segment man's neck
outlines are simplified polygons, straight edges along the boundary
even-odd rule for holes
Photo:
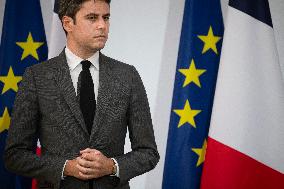
[[[69,43],[68,42],[67,40],[67,46],[70,51],[77,56],[85,60],[89,58],[94,55],[97,51],[88,51],[85,49],[83,49],[76,47],[73,45]]]

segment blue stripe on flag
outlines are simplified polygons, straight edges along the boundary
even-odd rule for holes
[[[269,3],[268,0],[230,0],[229,3],[230,6],[239,10],[247,14],[264,23],[265,23],[270,26],[273,27],[270,11],[269,7]]]
[[[60,1],[59,0],[55,0],[54,4],[54,8],[53,11],[57,14],[58,14],[59,8],[59,3]]]

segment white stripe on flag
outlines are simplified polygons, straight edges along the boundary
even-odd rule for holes
[[[52,22],[51,31],[50,41],[48,46],[49,48],[49,52],[48,57],[49,59],[52,58],[56,56],[62,51],[66,44],[66,37],[63,29],[62,26],[61,22],[57,14],[55,13],[53,13],[53,18]]]

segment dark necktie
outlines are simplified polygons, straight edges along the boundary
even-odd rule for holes
[[[91,134],[91,131],[95,114],[96,108],[96,103],[94,89],[94,85],[90,71],[91,62],[87,60],[85,60],[81,62],[82,66],[82,70],[79,77],[81,79],[80,88],[80,106],[88,132]]]

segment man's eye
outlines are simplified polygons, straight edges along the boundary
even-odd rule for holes
[[[106,21],[107,21],[111,18],[108,16],[107,16],[102,18]]]
[[[90,20],[95,20],[97,18],[94,16],[90,16],[86,18]]]

